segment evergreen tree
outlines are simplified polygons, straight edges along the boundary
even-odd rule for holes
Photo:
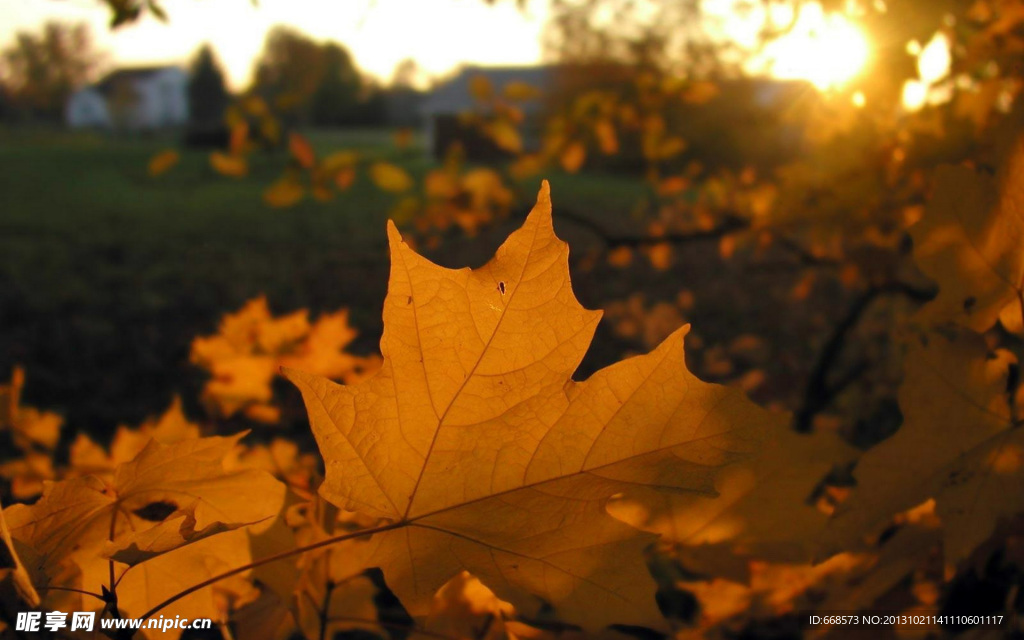
[[[191,65],[191,73],[188,87],[189,111],[192,126],[202,128],[216,128],[221,122],[228,103],[228,95],[222,70],[210,44],[204,44],[197,53]]]

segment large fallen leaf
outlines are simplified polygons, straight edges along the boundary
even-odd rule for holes
[[[999,520],[1024,510],[1024,434],[1012,414],[1007,391],[1007,378],[1013,357],[1003,351],[990,356],[982,338],[967,330],[928,333],[927,339],[913,345],[905,361],[905,378],[898,397],[905,421],[895,435],[865,453],[854,471],[858,486],[848,500],[840,505],[825,537],[825,553],[856,546],[862,536],[879,532],[897,514],[934,497],[938,516],[943,521],[945,558],[951,563],[960,562],[992,533]]]
[[[922,309],[922,316],[937,323],[955,321],[979,332],[989,329],[1008,305],[1019,320],[1022,291],[1024,287],[1024,147],[1019,146],[998,176],[963,166],[938,168],[935,178],[935,191],[924,217],[910,229],[914,242],[914,255],[919,267],[939,284],[938,297]]]
[[[713,492],[712,476],[718,467],[757,450],[765,424],[774,420],[735,390],[701,382],[686,370],[683,350],[684,326],[651,353],[612,365],[580,383],[572,380],[602,314],[583,309],[573,295],[568,274],[568,247],[554,235],[547,183],[525,224],[506,241],[492,261],[478,270],[441,268],[415,253],[389,225],[392,265],[381,346],[385,364],[374,377],[349,387],[292,369],[284,372],[301,389],[327,469],[321,494],[334,504],[389,520],[393,528],[372,535],[371,566],[381,566],[389,585],[414,616],[427,614],[434,591],[466,568],[527,616],[536,613],[542,602],[550,603],[563,619],[595,629],[609,623],[656,624],[654,585],[645,568],[642,551],[654,538],[607,515],[606,504],[613,495],[649,490]]]

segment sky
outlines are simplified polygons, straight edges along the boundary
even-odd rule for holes
[[[15,33],[22,30],[36,31],[47,19],[89,23],[98,48],[105,52],[111,66],[177,63],[185,63],[202,43],[211,42],[225,68],[231,88],[242,89],[248,84],[254,62],[271,27],[288,24],[317,39],[339,41],[349,49],[361,69],[386,82],[396,67],[403,59],[414,58],[421,69],[431,76],[443,75],[463,64],[531,64],[541,61],[541,38],[546,2],[530,0],[525,12],[517,9],[515,1],[505,0],[490,7],[481,0],[259,0],[256,6],[249,0],[163,0],[170,19],[165,23],[151,17],[113,31],[108,26],[110,11],[96,0],[0,0],[0,47],[11,41]]]
[[[202,43],[211,42],[225,68],[230,88],[240,90],[249,85],[253,64],[263,46],[268,31],[276,25],[289,25],[316,39],[338,41],[349,49],[361,70],[387,83],[400,62],[411,57],[419,65],[421,86],[464,65],[538,64],[542,57],[542,36],[549,0],[528,0],[524,11],[515,0],[499,0],[491,5],[482,0],[257,0],[161,0],[170,18],[166,23],[148,15],[140,21],[112,31],[108,26],[110,11],[98,0],[0,0],[0,48],[10,41],[18,30],[36,31],[49,19],[88,23],[109,67],[186,63]],[[804,3],[791,32],[746,61],[748,72],[809,81],[824,92],[843,86],[860,72],[871,55],[870,43],[854,24],[837,15],[826,15],[818,3]],[[777,24],[787,24],[792,19],[792,9],[781,6],[766,10],[757,2],[749,12],[736,12],[736,0],[701,0],[712,30],[744,47],[753,47],[768,15]]]

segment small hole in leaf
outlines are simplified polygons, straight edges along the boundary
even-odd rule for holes
[[[505,284],[503,281],[498,283],[498,287],[501,294],[504,295],[506,290],[505,288]]]
[[[155,522],[161,522],[178,509],[177,505],[173,503],[164,501],[153,502],[133,511],[136,516],[145,520]]]

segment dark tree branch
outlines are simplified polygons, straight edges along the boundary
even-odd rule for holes
[[[667,233],[661,235],[649,234],[615,234],[586,216],[563,210],[557,213],[556,219],[568,221],[588,231],[600,239],[607,249],[623,247],[637,248],[657,245],[662,243],[677,244],[685,244],[691,242],[719,238],[750,227],[750,221],[736,216],[728,215],[716,226],[706,229],[697,229]]]
[[[934,291],[916,287],[907,283],[896,281],[871,286],[855,299],[846,314],[834,328],[823,348],[812,370],[804,395],[803,403],[794,416],[794,429],[799,432],[808,432],[812,431],[814,418],[825,409],[852,383],[861,377],[869,367],[869,362],[862,360],[833,383],[829,381],[831,372],[843,351],[849,336],[856,327],[869,307],[877,298],[887,295],[901,295],[918,302],[924,302],[934,297]]]

